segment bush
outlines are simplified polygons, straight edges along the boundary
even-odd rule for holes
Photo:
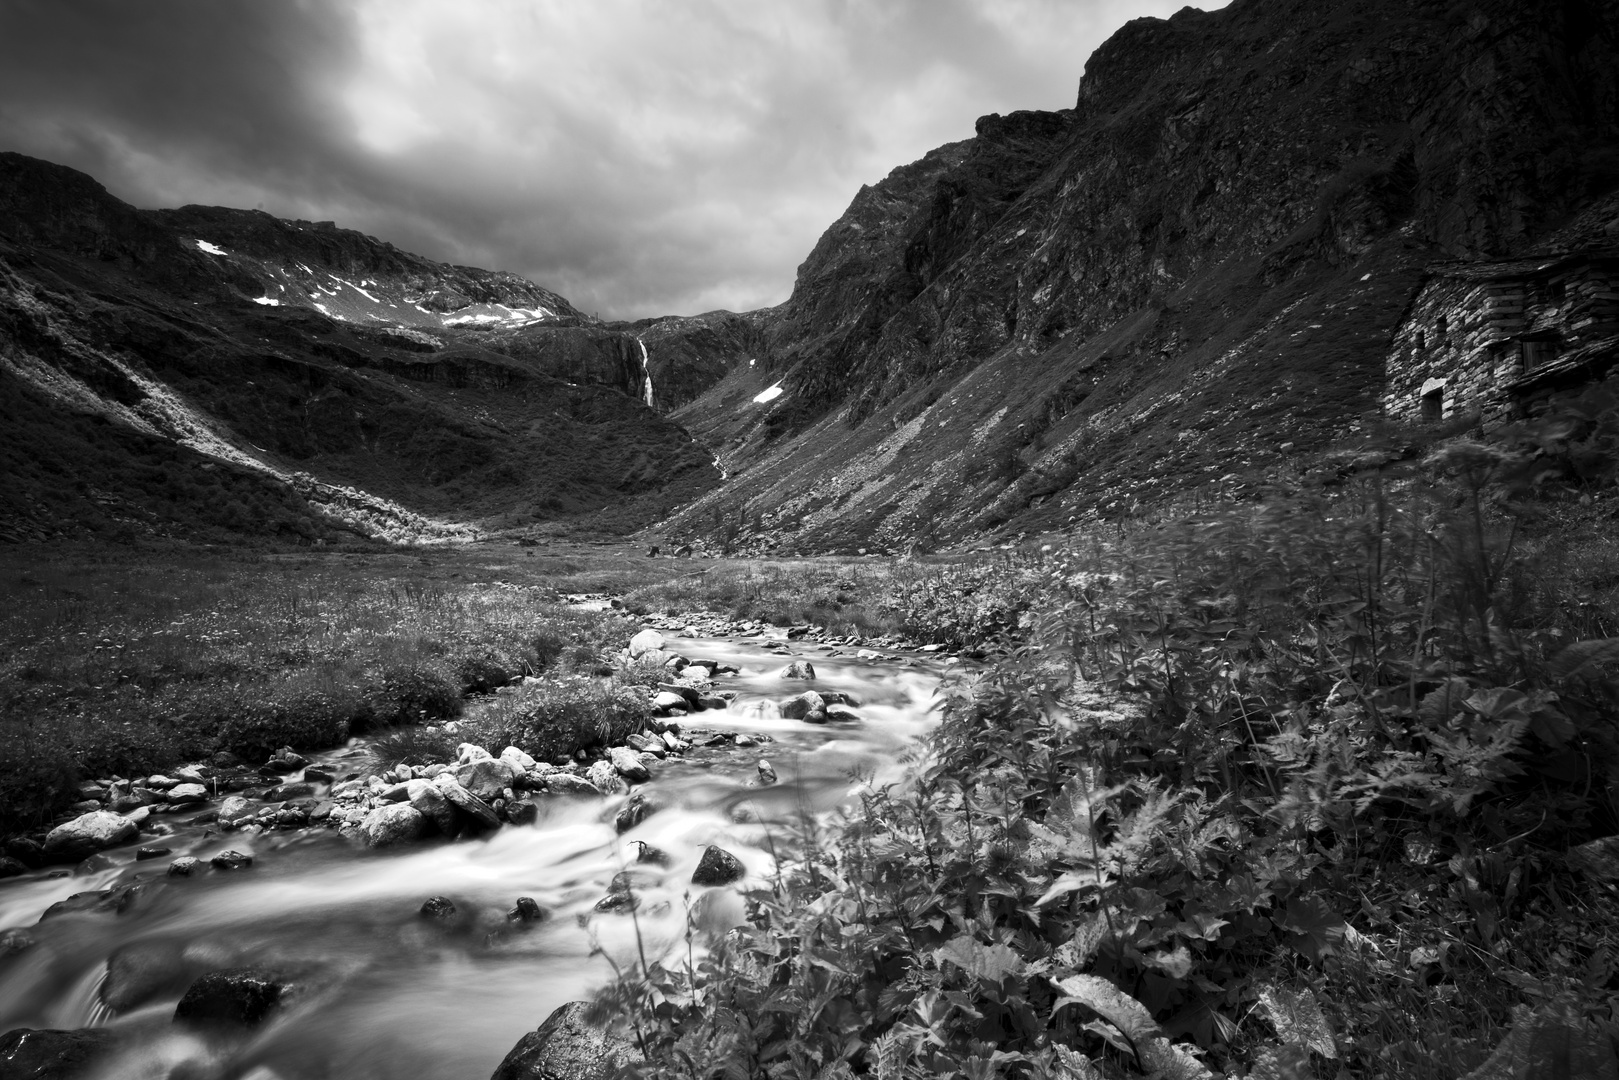
[[[493,749],[512,744],[541,760],[559,760],[572,756],[576,750],[622,741],[624,737],[643,728],[650,714],[647,695],[641,690],[614,682],[583,676],[562,676],[522,688],[518,693],[501,697],[482,715],[462,728],[467,739]]]
[[[368,768],[377,773],[405,763],[417,765],[454,761],[457,747],[464,739],[460,733],[452,733],[438,727],[403,727],[381,732],[371,741],[368,751]]]

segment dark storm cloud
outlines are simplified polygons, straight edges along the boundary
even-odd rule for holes
[[[0,145],[89,171],[122,198],[147,206],[200,202],[262,207],[280,215],[334,220],[431,256],[522,273],[607,316],[754,307],[786,298],[794,268],[859,187],[941,143],[966,137],[982,112],[1068,106],[1088,52],[1128,17],[1172,12],[1179,0],[795,0],[770,5],[754,0],[351,0],[341,3],[228,0],[5,0],[0,5]]]

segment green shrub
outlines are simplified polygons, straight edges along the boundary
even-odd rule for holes
[[[372,739],[368,748],[367,765],[373,771],[379,773],[400,764],[419,765],[454,761],[457,747],[465,739],[462,734],[449,732],[440,727],[403,727],[380,732]]]
[[[553,678],[521,688],[517,693],[501,696],[486,712],[462,728],[467,739],[497,751],[507,745],[514,745],[541,760],[560,760],[580,749],[621,741],[626,736],[643,728],[650,714],[647,694],[642,690],[613,681],[573,675]]]

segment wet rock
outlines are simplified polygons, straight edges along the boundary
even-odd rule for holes
[[[164,846],[147,846],[136,849],[135,857],[137,861],[145,861],[162,857],[171,853],[171,848]]]
[[[172,776],[180,783],[192,783],[201,784],[205,782],[206,777],[198,765],[187,765],[176,770]]]
[[[861,703],[855,696],[841,691],[824,689],[819,692],[826,707],[836,704],[858,707]]]
[[[154,774],[146,778],[145,786],[156,791],[167,791],[181,782],[174,778],[161,774]]]
[[[505,818],[511,825],[521,826],[533,824],[538,820],[539,808],[535,803],[527,799],[519,799],[509,803],[506,809]]]
[[[492,829],[500,827],[500,819],[488,804],[465,789],[453,775],[444,772],[432,781],[449,802],[483,828]]]
[[[714,886],[727,884],[737,880],[744,876],[745,871],[739,860],[728,851],[710,844],[703,853],[691,879],[692,884],[704,886]]]
[[[109,1028],[89,1028],[73,1030],[17,1028],[0,1036],[0,1076],[8,1080],[75,1080],[96,1071],[101,1060],[108,1056],[120,1039],[119,1032]]]
[[[290,997],[291,983],[273,973],[245,968],[210,972],[194,981],[179,1001],[174,1014],[174,1021],[211,1026],[255,1026],[263,1021]]]
[[[80,863],[73,869],[73,876],[77,877],[90,875],[115,868],[118,864],[113,858],[103,853],[91,856]]]
[[[475,761],[490,759],[493,757],[488,750],[481,746],[467,742],[462,742],[457,749],[456,765],[465,765]]]
[[[76,893],[47,907],[39,917],[38,923],[66,915],[100,910],[111,895],[111,890],[95,890]]]
[[[783,679],[812,680],[816,678],[814,667],[809,661],[800,659],[793,661],[778,672],[778,677]]]
[[[434,896],[425,901],[419,910],[419,914],[423,917],[441,921],[453,918],[457,913],[457,908],[453,901],[447,897],[441,896]]]
[[[660,691],[653,696],[651,706],[654,712],[663,715],[682,715],[695,706],[683,696],[669,691]]]
[[[369,847],[381,847],[412,841],[419,838],[425,830],[425,820],[422,814],[407,803],[389,803],[378,807],[364,816],[359,827],[362,838]]]
[[[24,874],[28,871],[28,867],[18,860],[9,856],[0,856],[0,880]]]
[[[640,863],[661,866],[668,866],[671,860],[666,852],[648,843],[641,841],[635,841],[638,847],[636,862]]]
[[[43,844],[43,856],[53,860],[74,861],[134,838],[138,832],[137,824],[115,813],[108,811],[94,811],[82,815],[51,830]]]
[[[587,773],[587,778],[601,794],[610,796],[627,792],[628,786],[611,761],[600,760],[593,763]]]
[[[328,784],[332,783],[336,774],[324,768],[311,766],[304,769],[302,775],[302,781],[311,784],[323,783]]]
[[[778,778],[775,770],[771,763],[766,759],[760,759],[757,764],[757,769],[761,784],[768,785],[776,783]]]
[[[217,870],[226,871],[231,871],[247,869],[253,864],[254,859],[252,855],[233,850],[229,850],[212,857],[209,861],[210,865]]]
[[[636,792],[618,810],[614,818],[615,830],[621,834],[637,826],[649,816],[661,808],[659,804],[648,798],[644,793]]]
[[[553,1011],[540,1027],[517,1043],[493,1073],[491,1080],[612,1080],[641,1059],[631,1040],[625,1035],[590,1024],[587,1019],[590,1007],[587,1002],[572,1002]]]
[[[154,998],[183,991],[196,972],[185,960],[180,945],[167,942],[138,942],[120,947],[108,960],[106,974],[98,993],[102,1003],[115,1012],[125,1012],[141,1005]]]
[[[166,799],[170,804],[179,806],[200,804],[208,799],[208,789],[204,784],[195,782],[184,782],[176,785],[166,793]]]
[[[613,747],[607,752],[613,768],[627,780],[633,783],[647,782],[651,779],[650,769],[636,752],[627,747]]]
[[[802,718],[805,723],[820,725],[826,724],[829,719],[826,709],[816,709],[808,713]]]
[[[228,827],[251,819],[257,815],[259,808],[244,796],[232,795],[223,800],[218,809],[218,820],[221,825]]]
[[[728,699],[715,695],[703,695],[698,698],[697,703],[698,710],[723,710],[728,708],[730,703]]]
[[[524,896],[518,898],[513,908],[508,911],[506,917],[509,922],[530,923],[543,921],[546,917],[546,913],[533,898]]]
[[[602,792],[588,779],[564,772],[554,772],[547,775],[545,779],[547,790],[554,794],[598,797]]]
[[[781,716],[792,719],[802,719],[810,713],[825,708],[825,700],[821,694],[815,691],[806,691],[780,704]]]
[[[606,913],[620,913],[634,910],[638,905],[638,899],[634,893],[634,878],[630,871],[620,871],[612,880],[605,896],[596,903],[595,911]]]
[[[660,693],[670,693],[679,696],[691,707],[695,707],[699,696],[698,690],[691,686],[674,683],[660,683],[657,688]]]
[[[501,796],[505,788],[509,787],[521,772],[508,761],[491,758],[484,758],[459,766],[455,771],[456,778],[463,788],[480,799],[491,800]]]
[[[35,945],[35,939],[25,931],[17,928],[0,933],[0,959],[23,951]]]
[[[313,797],[316,791],[315,785],[311,783],[298,782],[276,786],[265,794],[265,801],[274,802],[282,802]]]
[[[278,767],[284,772],[289,772],[306,767],[309,763],[307,758],[288,747],[284,746],[276,751],[268,760],[267,764]]]
[[[182,856],[171,863],[167,872],[168,876],[190,877],[201,864],[201,860],[195,857],[187,856]]]
[[[825,710],[827,720],[831,722],[858,722],[862,720],[861,714],[851,707],[843,704],[833,704],[827,706]]]
[[[628,645],[628,649],[632,658],[638,659],[647,654],[662,651],[665,643],[663,635],[652,629],[644,629],[632,637]]]

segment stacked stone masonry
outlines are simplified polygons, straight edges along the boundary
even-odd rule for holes
[[[1619,357],[1619,251],[1587,251],[1510,261],[1436,264],[1395,336],[1387,362],[1383,409],[1391,419],[1433,423],[1476,412],[1488,427],[1517,415],[1536,394],[1601,376]]]

